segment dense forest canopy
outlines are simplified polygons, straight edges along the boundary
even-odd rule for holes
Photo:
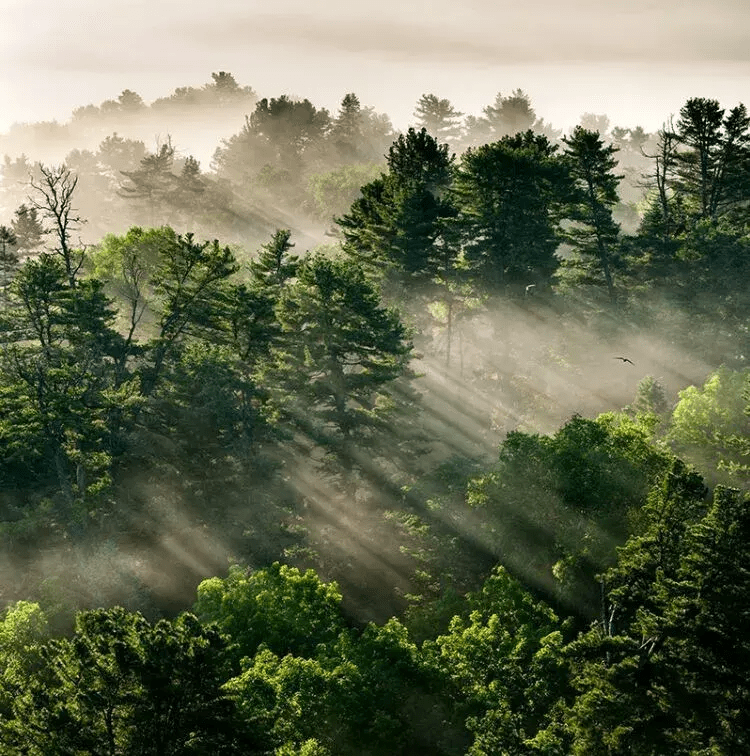
[[[147,105],[136,92],[76,110],[68,123],[17,126],[0,141],[0,487],[0,754],[468,754],[736,754],[748,751],[748,653],[745,629],[749,602],[750,334],[748,327],[750,120],[744,105],[693,97],[655,134],[610,125],[605,115],[587,114],[565,135],[541,118],[522,89],[501,93],[477,115],[463,114],[438,94],[425,93],[415,105],[413,126],[397,134],[388,118],[347,93],[334,113],[291,95],[264,97],[220,71],[203,87],[184,87]],[[179,134],[187,121],[215,139],[209,167],[186,151]]]

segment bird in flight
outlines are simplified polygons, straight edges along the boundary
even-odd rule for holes
[[[618,356],[612,358],[615,359],[620,360],[624,363],[628,363],[632,365],[634,365],[634,364],[631,360],[626,357]]]

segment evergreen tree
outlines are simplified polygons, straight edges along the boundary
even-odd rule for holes
[[[300,263],[298,256],[290,254],[290,250],[295,246],[290,240],[292,231],[288,229],[278,229],[270,242],[262,246],[258,258],[250,263],[250,268],[254,276],[264,287],[280,292],[287,282],[295,276]]]
[[[45,230],[38,215],[38,211],[36,207],[23,204],[15,211],[15,216],[11,223],[12,230],[17,240],[17,248],[26,252],[31,252],[37,249],[41,244],[45,234]]]
[[[18,258],[15,250],[18,246],[18,240],[14,232],[9,228],[5,226],[0,226],[0,299],[4,310],[7,305],[7,289],[12,279],[13,273],[18,264]]]
[[[344,235],[346,252],[388,283],[403,286],[428,283],[436,278],[436,269],[443,266],[443,241],[444,220],[452,215],[452,209],[447,195],[452,177],[453,157],[448,154],[448,145],[441,145],[423,129],[418,132],[410,128],[406,135],[401,135],[390,148],[387,159],[388,173],[362,188],[362,197],[353,204],[348,214],[338,221]]]
[[[342,160],[346,162],[357,160],[362,148],[363,113],[359,99],[355,93],[347,93],[342,100],[339,111],[331,126],[330,137]]]
[[[130,171],[121,170],[120,172],[129,182],[122,185],[119,192],[121,197],[138,202],[144,208],[149,221],[149,226],[155,226],[157,218],[163,217],[164,213],[163,205],[167,197],[174,191],[177,179],[172,170],[174,162],[175,149],[169,137],[166,142],[157,146],[156,153],[151,153],[142,158],[138,169]]]
[[[121,422],[132,406],[133,384],[115,377],[114,365],[119,361],[124,347],[122,337],[113,329],[114,311],[98,280],[79,281],[75,288],[71,287],[62,261],[46,253],[37,260],[27,260],[11,286],[11,294],[15,302],[1,357],[0,386],[3,398],[0,414],[0,438],[10,453],[2,460],[4,485],[38,488],[50,490],[65,514],[65,519],[78,534],[96,508],[108,484],[112,452]]]
[[[747,749],[750,727],[744,704],[749,698],[746,638],[739,629],[746,620],[749,566],[746,547],[750,514],[747,497],[736,490],[717,488],[708,507],[701,478],[677,462],[660,487],[654,490],[645,509],[643,534],[633,537],[621,551],[618,565],[603,576],[604,598],[602,621],[568,648],[579,694],[567,720],[575,742],[569,752],[577,754],[653,754],[738,753]]]
[[[564,138],[565,154],[574,185],[568,208],[567,217],[575,223],[565,235],[573,250],[573,257],[565,262],[564,266],[574,279],[582,283],[605,286],[609,298],[612,303],[616,302],[615,272],[618,264],[617,253],[619,226],[612,217],[612,209],[618,200],[617,188],[621,177],[614,173],[617,163],[614,156],[617,151],[612,145],[605,146],[599,134],[577,126],[571,136]]]
[[[366,278],[361,268],[351,261],[327,259],[316,255],[299,268],[297,282],[285,289],[277,312],[284,332],[282,344],[273,350],[273,361],[267,370],[267,382],[285,414],[293,424],[340,461],[347,477],[356,468],[366,467],[373,449],[378,447],[381,432],[386,428],[393,399],[388,400],[390,384],[407,372],[411,351],[408,335],[396,312],[383,307],[376,289]]]
[[[457,111],[448,99],[442,99],[433,94],[423,94],[418,101],[414,113],[418,130],[424,129],[439,142],[449,142],[456,139],[460,136],[461,128],[460,122],[463,114]]]
[[[196,242],[193,234],[177,235],[169,229],[170,240],[159,249],[159,262],[152,281],[159,308],[159,328],[157,336],[146,346],[148,361],[142,372],[142,388],[145,395],[149,395],[156,387],[166,360],[174,353],[177,347],[190,332],[197,334],[214,331],[217,327],[217,295],[225,282],[238,268],[234,256],[228,247],[222,247],[217,240]]]
[[[454,193],[457,207],[456,227],[464,245],[464,252],[470,275],[476,287],[487,293],[497,294],[510,292],[523,293],[529,285],[548,287],[557,266],[555,254],[558,244],[557,228],[563,199],[568,191],[567,174],[560,160],[555,154],[557,148],[545,138],[528,131],[476,149],[470,149],[463,155],[457,174]]]
[[[676,127],[676,137],[683,149],[676,152],[677,175],[674,187],[686,198],[695,217],[714,220],[720,215],[745,202],[750,195],[750,183],[747,178],[747,166],[750,159],[750,118],[744,105],[739,105],[726,114],[717,101],[703,98],[692,98],[681,108]]]

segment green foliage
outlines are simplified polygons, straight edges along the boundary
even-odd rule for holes
[[[704,489],[700,477],[676,463],[667,479],[651,495],[644,513],[648,519],[643,534],[631,539],[621,551],[618,565],[602,577],[607,590],[602,621],[568,648],[579,693],[568,718],[575,744],[571,753],[731,753],[743,750],[749,736],[743,703],[748,699],[745,639],[737,630],[745,620],[748,585],[747,548],[748,498],[735,490],[717,488],[710,506],[706,506]]]
[[[273,350],[273,359],[264,375],[272,387],[272,393],[284,414],[313,440],[338,456],[347,470],[357,463],[356,455],[384,429],[393,403],[389,398],[389,390],[394,381],[407,373],[411,350],[407,332],[395,311],[383,307],[377,290],[366,278],[361,268],[353,262],[314,256],[298,270],[298,281],[284,290],[277,312],[284,334],[281,344]]]
[[[359,163],[351,165],[347,165],[322,173],[317,173],[310,177],[308,184],[308,192],[310,196],[315,216],[321,220],[329,222],[345,214],[361,194],[362,187],[376,180],[380,174],[382,167],[375,163]]]
[[[469,486],[468,503],[480,510],[493,554],[515,574],[584,614],[591,614],[599,604],[592,577],[614,558],[613,546],[629,532],[650,488],[669,466],[672,456],[665,450],[652,445],[650,429],[623,415],[604,415],[595,421],[574,417],[553,436],[530,435],[516,431],[509,433],[500,450],[499,463],[492,472],[473,481]]]
[[[118,378],[114,365],[122,357],[123,340],[112,326],[115,314],[97,279],[83,281],[71,288],[63,261],[49,254],[26,262],[14,281],[11,293],[15,303],[1,359],[0,390],[4,399],[0,415],[0,437],[9,451],[1,463],[4,486],[25,488],[31,480],[43,490],[52,484],[68,514],[81,528],[108,484],[112,450],[121,425],[133,405],[132,399],[137,383]]]
[[[216,622],[233,642],[237,658],[254,655],[259,645],[264,644],[273,652],[280,655],[291,653],[306,656],[314,656],[318,644],[332,642],[344,624],[340,609],[341,595],[335,583],[322,583],[311,569],[303,573],[297,569],[277,562],[267,568],[249,572],[237,566],[232,567],[226,579],[210,578],[199,585],[195,610],[202,622]]]
[[[0,721],[12,717],[13,700],[21,692],[38,658],[39,648],[49,637],[47,617],[39,604],[20,600],[3,611],[0,623]]]
[[[464,246],[464,252],[471,279],[477,289],[493,294],[522,293],[529,284],[548,287],[558,264],[555,254],[558,245],[557,224],[560,218],[561,202],[568,189],[568,177],[563,165],[555,153],[557,148],[544,137],[528,131],[475,149],[469,149],[462,157],[455,181],[454,191],[458,214],[455,222]]]
[[[290,229],[279,229],[275,233],[271,241],[262,247],[257,259],[250,264],[250,268],[255,278],[265,287],[278,291],[285,285],[287,281],[295,277],[299,264],[299,256],[290,254],[290,250],[294,247],[294,243],[290,242],[291,233]]]
[[[566,690],[567,673],[561,651],[564,629],[551,609],[534,600],[527,591],[502,568],[498,566],[485,582],[480,592],[468,597],[468,616],[455,616],[447,633],[437,638],[434,644],[427,644],[425,650],[449,681],[452,697],[456,701],[454,715],[465,721],[475,740],[466,753],[478,756],[500,753],[523,754],[530,753],[529,743],[545,725],[553,705]]]
[[[626,409],[631,413],[635,414],[636,417],[640,416],[651,415],[655,416],[659,422],[665,418],[669,410],[663,386],[658,379],[654,379],[653,376],[647,375],[639,382],[635,398],[631,405]]]
[[[237,271],[238,267],[233,254],[228,247],[222,247],[217,240],[196,243],[192,233],[178,235],[160,250],[159,262],[152,279],[154,290],[159,302],[159,334],[147,345],[151,363],[144,372],[142,380],[144,393],[148,395],[155,387],[165,362],[171,355],[183,337],[189,333],[198,334],[213,329],[215,322],[215,303],[224,281]]]
[[[400,135],[391,147],[387,156],[388,172],[362,188],[362,196],[354,202],[348,214],[338,220],[345,239],[344,249],[350,256],[364,264],[378,276],[393,284],[404,286],[431,283],[445,268],[445,255],[455,258],[455,252],[445,248],[447,243],[441,238],[444,220],[453,214],[447,195],[451,180],[453,157],[448,154],[448,145],[441,145],[423,129],[418,132],[410,128],[406,135]]]
[[[705,98],[690,98],[681,109],[676,126],[677,139],[683,148],[676,153],[676,188],[685,198],[692,216],[702,219],[714,219],[730,210],[747,199],[750,188],[744,167],[750,153],[750,118],[744,105],[739,105],[726,114],[717,101]]]
[[[226,682],[225,689],[237,702],[239,712],[249,729],[258,733],[257,738],[268,751],[276,746],[278,753],[316,753],[324,747],[314,738],[323,736],[326,742],[336,741],[336,732],[342,728],[342,722],[335,719],[337,713],[332,710],[331,690],[342,681],[337,671],[328,671],[316,660],[287,655],[281,658],[263,646],[252,659],[244,659],[242,673]]]
[[[598,132],[577,126],[571,136],[562,139],[566,146],[564,152],[575,187],[571,194],[566,215],[573,223],[564,235],[573,248],[573,256],[565,261],[564,266],[578,283],[605,285],[610,301],[616,302],[614,273],[618,264],[616,246],[620,226],[612,219],[612,208],[618,200],[617,187],[622,177],[614,174],[617,162],[614,156],[618,150],[610,145],[606,147]]]
[[[79,613],[73,637],[53,640],[43,646],[37,663],[18,687],[19,694],[13,700],[11,714],[0,723],[5,753],[22,752],[32,754],[108,753],[170,754],[235,753],[241,739],[235,732],[234,705],[220,688],[226,678],[223,640],[214,629],[201,627],[192,615],[184,615],[173,622],[163,620],[151,626],[142,616],[115,609]]]
[[[698,466],[711,479],[742,481],[747,480],[747,439],[750,434],[750,421],[745,412],[746,400],[744,394],[748,379],[748,370],[735,371],[721,367],[706,378],[703,387],[690,386],[679,393],[679,400],[672,413],[666,437],[677,453]]]

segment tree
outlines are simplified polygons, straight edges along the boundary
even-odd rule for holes
[[[213,165],[221,178],[229,179],[245,198],[253,203],[268,200],[269,195],[286,206],[298,208],[304,200],[304,191],[307,170],[322,156],[332,121],[327,110],[315,108],[309,100],[293,100],[283,94],[280,98],[264,98],[258,102],[239,133],[224,141],[214,154]]]
[[[124,89],[118,97],[118,103],[122,112],[127,113],[136,113],[143,110],[146,106],[141,96],[137,93],[128,89]]]
[[[18,258],[15,251],[18,245],[18,239],[11,229],[3,225],[0,228],[0,299],[3,303],[3,307],[7,306],[7,288],[12,278],[13,270],[18,266]]]
[[[362,147],[363,114],[359,99],[355,93],[347,93],[342,100],[339,111],[331,126],[329,137],[343,160],[349,162],[357,159]]]
[[[166,254],[166,248],[176,243],[176,236],[172,228],[148,229],[133,227],[123,236],[108,234],[92,252],[91,261],[94,276],[107,283],[108,290],[125,305],[125,321],[127,354],[137,339],[139,326],[145,313],[153,304],[155,293],[152,280],[158,269],[160,261]]]
[[[323,138],[330,127],[330,116],[326,109],[316,109],[309,100],[296,101],[284,95],[278,98],[264,98],[259,101],[246,126],[270,151],[273,162],[289,168],[297,168],[304,153],[310,150]]]
[[[166,142],[157,146],[156,152],[142,157],[138,170],[128,171],[122,170],[119,172],[131,182],[120,187],[120,196],[130,200],[138,201],[145,207],[150,226],[154,226],[159,207],[174,190],[177,178],[172,171],[174,160],[175,150],[169,137]]]
[[[254,656],[262,644],[280,657],[289,654],[313,657],[319,644],[331,644],[343,628],[342,599],[337,583],[323,583],[312,570],[302,572],[296,568],[276,562],[267,568],[252,571],[236,565],[231,567],[227,577],[223,579],[216,577],[205,580],[199,585],[194,611],[204,624],[214,623],[232,640],[235,659]]]
[[[217,240],[196,242],[192,233],[177,235],[170,228],[167,232],[167,243],[159,246],[159,261],[151,282],[158,302],[159,328],[157,336],[151,340],[147,346],[149,361],[142,374],[142,388],[144,395],[149,395],[156,387],[165,361],[189,332],[213,331],[216,327],[217,296],[225,281],[239,268],[229,247],[222,247]]]
[[[653,415],[659,420],[663,421],[667,416],[669,412],[669,407],[663,386],[659,380],[648,374],[639,382],[636,395],[632,403],[626,410],[637,415]]]
[[[119,177],[123,171],[135,171],[146,156],[146,150],[144,142],[121,137],[116,132],[106,137],[99,145],[96,155],[99,162],[114,172],[114,176]]]
[[[610,125],[610,118],[605,114],[597,114],[588,112],[582,114],[579,121],[579,126],[583,129],[589,131],[596,132],[603,136],[608,133]]]
[[[353,469],[366,463],[379,434],[386,426],[392,400],[388,398],[390,384],[407,373],[411,350],[408,334],[395,311],[384,308],[377,291],[356,263],[315,256],[305,262],[297,272],[297,281],[283,292],[277,312],[284,334],[282,344],[273,350],[273,362],[269,365],[267,381],[286,415],[296,427],[340,461],[347,478]]]
[[[444,230],[444,221],[453,213],[448,197],[454,157],[449,154],[447,145],[441,145],[423,129],[419,132],[411,129],[394,142],[388,153],[388,172],[362,188],[362,197],[354,202],[349,212],[338,221],[344,236],[346,253],[392,285],[412,287],[432,282],[443,265],[447,246],[441,236]],[[455,257],[455,251],[448,249],[449,254]]]
[[[564,138],[565,154],[574,184],[567,215],[575,224],[566,232],[566,238],[573,248],[574,257],[566,262],[565,267],[581,282],[597,285],[604,284],[610,301],[616,304],[617,296],[614,277],[619,227],[612,217],[612,208],[618,201],[617,186],[622,177],[614,174],[617,162],[614,156],[617,151],[612,145],[605,146],[598,133],[577,126],[571,136]]]
[[[702,387],[690,386],[679,392],[679,400],[672,412],[666,436],[677,454],[699,467],[710,481],[720,480],[725,483],[744,483],[747,477],[748,453],[746,440],[750,431],[750,420],[745,412],[746,402],[744,395],[750,373],[747,369],[735,371],[725,367],[721,367],[707,377]]]
[[[462,157],[456,177],[454,193],[457,208],[456,227],[464,247],[464,253],[470,276],[477,289],[494,295],[510,292],[523,293],[529,285],[548,287],[558,264],[555,254],[558,244],[558,229],[563,199],[568,189],[567,174],[554,146],[545,138],[528,131],[475,149],[470,148]]]
[[[11,223],[12,230],[17,240],[17,248],[26,252],[32,252],[41,245],[45,230],[38,216],[38,211],[35,207],[22,204],[15,212],[15,216]]]
[[[362,187],[376,180],[381,175],[381,166],[375,163],[359,163],[351,165],[344,165],[339,168],[312,175],[308,182],[308,194],[310,198],[312,214],[323,222],[334,223],[336,218],[344,216],[362,192]]]
[[[468,595],[466,611],[452,619],[448,632],[425,644],[425,654],[442,672],[449,697],[453,702],[453,718],[464,721],[475,739],[467,753],[485,756],[492,754],[531,754],[534,737],[546,726],[558,700],[567,692],[567,673],[565,660],[561,652],[566,628],[548,607],[537,601],[502,567],[496,567],[478,592]]]
[[[458,138],[460,134],[460,121],[463,114],[457,111],[448,99],[442,99],[433,94],[423,94],[418,101],[414,113],[418,129],[424,129],[439,142],[448,142]]]
[[[71,288],[62,260],[45,253],[38,260],[28,260],[16,276],[11,289],[14,305],[1,363],[0,388],[3,398],[0,414],[0,438],[10,453],[3,459],[4,485],[12,487],[25,478],[24,489],[31,481],[50,493],[50,481],[55,481],[66,523],[79,533],[93,513],[109,483],[112,443],[119,430],[118,423],[131,405],[133,386],[128,380],[114,380],[114,364],[121,359],[123,340],[113,327],[114,312],[100,282],[94,279],[81,281]]]
[[[84,262],[84,251],[73,247],[72,234],[79,229],[84,221],[73,205],[73,198],[79,179],[65,164],[55,167],[39,166],[39,179],[30,178],[30,185],[36,194],[28,199],[32,205],[52,226],[51,232],[56,236],[57,244],[53,252],[62,258],[70,287],[76,286],[76,277]]]
[[[661,285],[681,274],[679,257],[679,238],[686,229],[684,197],[674,189],[673,182],[677,159],[676,155],[678,143],[672,124],[665,124],[659,132],[655,154],[642,153],[654,162],[653,172],[647,176],[642,185],[647,191],[648,204],[638,232],[636,243],[641,255],[640,259],[633,261],[639,275],[653,285]]]
[[[42,649],[41,659],[22,687],[13,704],[13,718],[2,723],[4,745],[30,753],[151,754],[230,754],[252,745],[242,737],[241,724],[236,721],[234,703],[221,686],[230,677],[226,666],[225,641],[214,628],[203,628],[192,615],[183,615],[173,622],[162,620],[151,626],[142,616],[118,608],[78,613],[72,638],[49,641]]]
[[[633,526],[633,520],[652,486],[669,467],[673,456],[653,445],[651,428],[623,415],[609,415],[590,420],[575,416],[551,437],[512,431],[500,448],[498,464],[488,473],[471,481],[466,501],[479,513],[491,552],[514,575],[579,616],[590,617],[599,609],[599,592],[594,576],[614,561],[614,543],[625,541]]]
[[[648,498],[641,535],[633,536],[619,554],[618,564],[603,576],[605,607],[601,621],[568,648],[578,694],[567,719],[574,741],[569,753],[654,754],[734,753],[746,749],[750,728],[743,702],[748,699],[747,641],[740,629],[746,620],[746,597],[750,588],[747,549],[743,547],[750,522],[750,507],[747,497],[736,490],[717,487],[709,504],[701,478],[678,462]]]
[[[472,146],[478,146],[496,141],[503,137],[525,132],[532,128],[536,120],[536,116],[528,95],[520,89],[516,89],[509,96],[504,96],[499,92],[496,96],[493,104],[484,108],[482,117],[468,117],[466,125],[467,135]]]
[[[682,108],[676,126],[676,138],[683,149],[678,151],[675,156],[677,167],[676,189],[689,201],[693,213],[698,219],[713,219],[745,202],[750,194],[750,185],[746,176],[746,169],[750,155],[750,118],[744,105],[738,105],[727,114],[717,101],[704,98],[690,98]]]
[[[270,242],[262,246],[258,258],[250,263],[250,268],[254,276],[264,287],[279,292],[289,280],[294,278],[299,267],[299,256],[290,254],[290,250],[295,246],[290,240],[292,231],[288,229],[278,229]]]
[[[12,721],[14,699],[21,694],[28,679],[33,673],[34,664],[39,660],[39,647],[49,638],[49,627],[47,617],[37,602],[19,601],[6,607],[0,616],[0,722]],[[3,727],[0,723],[0,734]]]

